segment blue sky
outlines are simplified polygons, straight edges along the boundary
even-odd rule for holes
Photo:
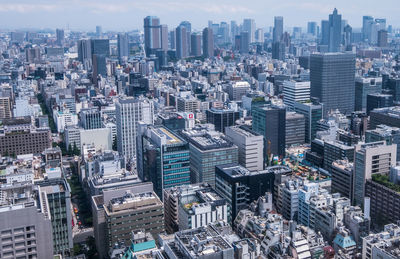
[[[68,23],[71,29],[77,29],[94,30],[95,25],[102,25],[103,30],[117,30],[124,31],[143,27],[143,18],[148,15],[155,15],[160,17],[161,23],[166,24],[171,28],[176,26],[181,20],[188,20],[192,22],[192,27],[198,29],[207,26],[207,21],[212,20],[216,22],[235,20],[240,22],[245,18],[255,18],[257,27],[264,27],[271,26],[273,22],[273,16],[284,16],[285,27],[299,26],[305,28],[307,21],[319,21],[327,18],[335,6],[342,15],[343,19],[347,19],[354,28],[361,27],[362,15],[371,15],[377,18],[387,18],[387,24],[391,24],[395,27],[400,27],[400,7],[399,0],[266,0],[160,0],[0,0],[0,28],[4,29],[29,28],[66,28]]]

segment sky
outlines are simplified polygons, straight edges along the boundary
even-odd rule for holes
[[[110,30],[125,31],[143,28],[143,18],[148,15],[158,16],[163,24],[167,24],[170,29],[176,27],[180,21],[187,20],[192,23],[192,28],[199,30],[207,26],[209,19],[216,23],[234,20],[240,23],[246,18],[254,18],[257,27],[267,27],[273,25],[273,16],[284,16],[284,27],[291,27],[296,26],[305,28],[308,21],[315,21],[319,23],[323,19],[327,19],[335,6],[342,15],[342,19],[346,19],[353,28],[361,28],[363,15],[370,15],[376,18],[387,18],[387,23],[400,28],[400,7],[399,0],[261,0],[0,0],[0,29],[41,28],[61,28],[73,30],[87,30],[94,31],[96,25],[101,25],[104,31]]]

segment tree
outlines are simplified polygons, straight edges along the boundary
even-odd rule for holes
[[[75,155],[79,156],[80,155],[80,151],[77,147],[76,143],[74,141],[74,144],[72,154]]]

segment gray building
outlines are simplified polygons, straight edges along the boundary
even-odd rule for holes
[[[382,89],[382,78],[380,77],[356,77],[355,84],[355,111],[363,111],[365,112],[367,108],[367,95],[370,94],[381,93]]]
[[[336,52],[340,51],[341,41],[342,43],[342,18],[340,14],[339,15],[336,8],[335,8],[332,14],[329,15],[329,41],[328,48],[329,52]]]
[[[125,56],[126,59],[129,55],[129,39],[128,34],[124,33],[125,34],[118,34],[117,40],[118,48],[118,56],[121,61]]]
[[[264,169],[264,140],[263,136],[258,134],[247,127],[243,126],[234,126],[226,128],[226,136],[228,140],[235,144],[238,148],[238,160],[239,164],[247,169],[252,172],[262,170]]]
[[[286,124],[285,141],[285,145],[289,147],[289,146],[294,145],[300,145],[305,143],[305,119],[304,115],[294,112],[286,112]]]
[[[157,49],[161,48],[161,33],[160,20],[158,17],[152,16],[147,16],[144,20],[144,44],[147,57],[148,56],[149,56]]]
[[[203,44],[203,56],[209,58],[214,56],[214,39],[213,32],[212,28],[207,28],[209,27],[205,28],[204,29],[202,34]]]
[[[281,16],[275,16],[274,19],[273,37],[273,42],[280,42],[283,34],[283,17]]]
[[[367,143],[381,141],[385,141],[387,145],[396,144],[397,146],[397,161],[400,161],[400,128],[392,127],[384,125],[379,125],[373,130],[367,130],[365,134],[365,142]]]
[[[102,125],[102,123],[101,112],[96,108],[89,108],[87,109],[81,109],[79,115],[82,126],[85,129],[95,129],[104,127]]]
[[[324,168],[325,169],[329,171],[331,170],[332,163],[337,160],[341,160],[346,159],[351,162],[353,161],[354,157],[354,146],[348,146],[338,141],[325,141],[324,144],[323,158]]]
[[[305,119],[305,141],[306,143],[310,143],[313,139],[315,139],[318,128],[318,121],[319,121],[324,118],[323,117],[323,104],[316,102],[306,102],[302,103],[296,102],[294,104],[294,110],[296,113],[303,114]]]
[[[388,126],[400,128],[400,107],[396,106],[392,106],[394,107],[379,108],[375,109],[370,112],[370,122],[369,129],[374,129],[379,125],[386,125]]]
[[[390,107],[394,105],[394,103],[393,96],[390,94],[374,93],[376,94],[368,94],[367,97],[367,115],[369,115],[372,110],[380,108]]]
[[[52,259],[54,255],[51,219],[48,202],[46,194],[29,182],[23,183],[15,183],[11,185],[4,186],[0,186],[0,192],[3,194],[0,202],[0,216],[2,220],[0,222],[0,242],[1,246],[0,253],[0,258],[35,258]]]
[[[350,199],[352,198],[353,186],[353,163],[350,163],[346,160],[337,160],[332,163],[331,170],[331,192],[334,193],[339,193],[344,197]]]
[[[315,54],[311,54],[310,59],[310,70],[311,92],[311,97],[317,97],[324,105],[324,114],[326,114],[333,109],[339,109],[341,113],[348,114],[354,111],[354,95],[355,91],[354,87],[355,83],[355,55],[351,53],[317,53]]]
[[[214,131],[209,131],[209,128],[199,126],[191,129],[182,131],[182,134],[186,140],[190,143],[190,160],[191,182],[194,183],[198,183],[205,182],[209,184],[214,188],[215,186],[215,166],[230,163],[238,163],[238,147],[230,142],[226,138],[222,133]]]

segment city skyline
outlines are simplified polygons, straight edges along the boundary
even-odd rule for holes
[[[386,8],[397,3],[393,0],[386,0],[384,5],[376,5],[369,1],[356,0],[349,3],[343,0],[337,1],[333,4],[325,0],[321,1],[311,0],[299,3],[293,0],[286,1],[275,6],[273,1],[251,1],[247,6],[237,0],[232,1],[222,0],[217,3],[207,0],[200,5],[195,1],[187,1],[179,0],[158,2],[154,0],[142,1],[117,0],[112,3],[103,0],[97,1],[76,0],[68,1],[62,0],[55,2],[48,0],[41,0],[34,4],[26,0],[3,0],[0,6],[0,29],[24,29],[31,28],[38,29],[51,28],[51,29],[68,27],[72,30],[93,30],[94,26],[101,25],[105,31],[110,30],[128,31],[135,29],[143,30],[143,17],[150,15],[158,16],[162,23],[176,28],[182,20],[189,20],[195,30],[200,30],[207,25],[208,19],[217,22],[234,20],[239,21],[250,17],[255,20],[256,26],[261,28],[273,26],[274,16],[284,16],[284,28],[296,26],[306,27],[308,21],[315,21],[319,24],[335,7],[353,28],[362,28],[362,16],[369,15],[378,18],[386,18],[388,23],[397,28],[400,24],[400,17],[396,16],[397,8]]]

